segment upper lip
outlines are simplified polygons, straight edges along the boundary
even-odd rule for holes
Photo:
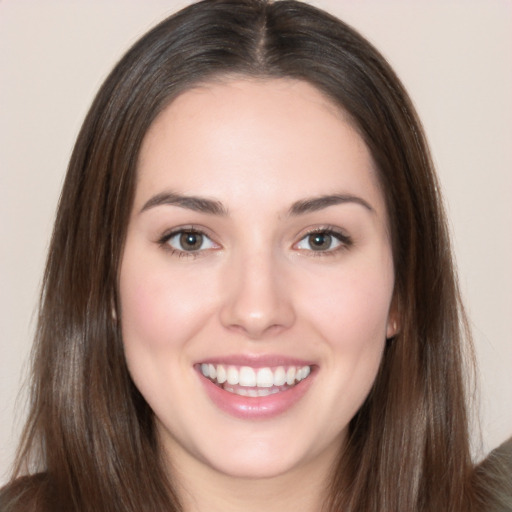
[[[290,366],[309,366],[313,365],[312,361],[278,354],[231,354],[231,355],[211,357],[199,360],[196,364],[207,364],[220,365],[218,364],[237,366],[247,366],[255,368],[267,367]]]

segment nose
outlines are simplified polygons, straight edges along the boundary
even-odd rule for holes
[[[251,340],[262,339],[272,334],[277,334],[291,327],[295,321],[292,292],[287,281],[284,270],[272,256],[259,253],[244,257],[239,257],[236,261],[232,261],[226,270],[224,287],[226,291],[220,313],[221,322],[227,329],[241,332]]]

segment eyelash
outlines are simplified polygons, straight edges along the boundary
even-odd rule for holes
[[[198,257],[213,248],[219,247],[203,229],[192,226],[187,226],[174,229],[172,231],[164,233],[162,237],[156,242],[172,255],[179,257]],[[332,226],[323,226],[308,231],[292,246],[299,251],[303,251],[314,257],[325,256],[333,256],[350,248],[353,244],[352,238],[339,230],[339,229]],[[183,234],[203,236],[202,244],[205,238],[213,245],[217,247],[210,247],[203,249],[192,250],[176,249],[169,244],[170,240],[175,237],[185,235]],[[340,243],[336,247],[323,250],[303,249],[296,247],[303,241],[316,234],[331,237]]]

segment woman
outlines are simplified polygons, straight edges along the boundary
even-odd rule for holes
[[[16,480],[1,493],[2,510],[253,510],[260,506],[310,510],[478,510],[481,492],[469,454],[462,353],[464,318],[453,273],[446,226],[438,189],[421,127],[403,87],[382,57],[359,35],[339,21],[303,3],[248,1],[201,1],[155,27],[128,52],[104,83],[83,125],[72,156],[62,194],[45,276],[34,360],[33,403],[14,474],[23,474],[24,465],[35,463],[34,475]]]

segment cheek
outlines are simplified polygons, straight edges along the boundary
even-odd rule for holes
[[[162,350],[170,350],[186,342],[203,324],[211,309],[210,293],[205,289],[204,281],[200,275],[183,272],[170,272],[166,262],[152,261],[145,262],[142,258],[126,258],[122,265],[120,281],[121,315],[124,342],[127,350],[133,345],[141,345],[143,349]]]
[[[338,381],[336,385],[359,396],[358,400],[362,400],[371,387],[379,367],[385,342],[393,290],[394,279],[391,258],[384,255],[377,266],[368,264],[348,266],[324,279],[316,279],[316,285],[310,284],[309,300],[302,301],[312,323],[319,334],[317,339],[321,341],[329,354],[326,359]]]
[[[379,369],[385,344],[389,310],[393,291],[393,275],[381,266],[379,271],[374,272],[367,268],[362,272],[339,273],[335,279],[324,281],[322,289],[310,295],[310,300],[308,305],[309,317],[317,332],[317,346],[325,356],[322,360],[324,372],[319,373],[322,388],[328,390],[318,398],[319,411],[328,411],[321,421],[327,426],[325,435],[335,436],[341,428],[345,428],[363,404],[372,387]]]
[[[190,377],[190,355],[186,348],[197,332],[203,327],[211,313],[211,303],[209,299],[214,293],[200,293],[205,290],[204,276],[182,272],[171,271],[168,259],[158,256],[147,256],[135,246],[128,246],[121,269],[119,285],[120,305],[120,317],[126,362],[133,381],[146,400],[155,411],[168,411],[168,404],[176,402],[176,390],[181,389]]]
[[[356,349],[366,341],[371,343],[373,339],[381,341],[385,338],[389,312],[393,291],[393,278],[392,273],[385,267],[376,272],[367,268],[360,272],[343,272],[324,280],[321,287],[317,286],[309,296],[308,307],[310,314],[316,318],[316,322],[327,334],[332,343],[353,344]]]

